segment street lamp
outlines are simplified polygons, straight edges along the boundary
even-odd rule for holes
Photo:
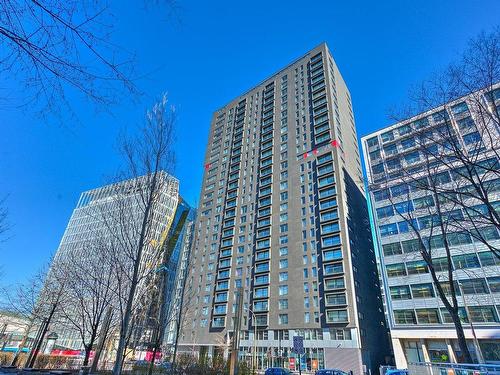
[[[257,331],[256,318],[255,314],[252,309],[251,309],[247,307],[246,310],[252,314],[252,320],[254,328],[253,346],[252,359],[252,372],[255,373],[256,351],[256,343],[257,337],[256,333]]]

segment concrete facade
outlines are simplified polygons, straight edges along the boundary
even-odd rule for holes
[[[205,159],[205,167],[192,253],[192,269],[187,281],[180,351],[197,355],[222,353],[226,355],[234,330],[234,318],[240,307],[236,303],[236,290],[244,289],[239,355],[261,368],[273,365],[289,366],[293,335],[303,336],[307,353],[303,358],[302,368],[339,368],[359,374],[376,371],[388,353],[388,341],[371,237],[358,147],[350,94],[326,44],[322,44],[215,112],[212,119]]]
[[[466,155],[477,155],[477,165],[491,165],[491,171],[479,175],[487,182],[489,198],[496,207],[500,202],[500,188],[498,152],[498,120],[484,121],[489,116],[497,116],[500,103],[500,84],[496,84],[491,92],[476,92],[363,137],[362,144],[368,180],[373,232],[375,237],[387,320],[390,327],[396,365],[400,368],[407,368],[410,362],[432,361],[437,362],[462,362],[455,328],[439,295],[435,284],[419,253],[412,245],[417,238],[414,230],[396,213],[403,208],[411,212],[415,227],[424,238],[436,237],[436,241],[430,241],[433,263],[438,268],[437,275],[441,283],[448,283],[448,268],[444,246],[437,241],[442,231],[428,225],[428,217],[434,214],[435,197],[415,186],[415,180],[436,179],[444,192],[458,185],[458,191],[466,191],[466,184],[455,171],[457,164],[440,162],[449,158],[443,149],[446,134],[438,129],[447,128]],[[500,362],[500,262],[484,244],[463,230],[460,236],[452,237],[449,233],[453,275],[456,281],[457,298],[468,345],[474,360],[478,360],[478,348],[474,343],[471,325],[472,321],[485,362]],[[443,193],[436,195],[446,215],[452,215],[458,222],[468,215]],[[497,227],[485,225],[484,229],[488,235],[488,243],[494,247],[500,246],[500,234]],[[439,158],[426,157],[423,148],[437,150]],[[478,199],[467,198],[471,208],[480,209]],[[449,232],[459,231],[450,226]],[[460,290],[459,283],[463,288],[463,296]]]

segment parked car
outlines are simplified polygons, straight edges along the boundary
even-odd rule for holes
[[[348,375],[350,374],[346,372],[338,369],[321,369],[316,372],[316,375]]]
[[[272,367],[274,368],[270,368],[266,369],[265,374],[266,375],[290,375],[293,373],[289,370],[284,368],[278,367]]]
[[[388,369],[385,373],[385,375],[408,375],[408,370],[400,369]]]

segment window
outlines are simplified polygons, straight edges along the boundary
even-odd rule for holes
[[[255,284],[258,285],[267,284],[269,281],[269,275],[267,274],[265,275],[257,275],[255,278]]]
[[[269,263],[267,262],[263,262],[265,263],[257,263],[255,267],[255,271],[258,272],[265,272],[269,271]]]
[[[406,184],[399,184],[401,185],[396,185],[390,188],[391,192],[393,197],[397,197],[403,195],[407,195],[409,192],[409,186]]]
[[[339,225],[338,223],[329,223],[321,225],[321,233],[323,234],[327,234],[339,231],[340,230]]]
[[[390,197],[390,194],[388,189],[383,189],[381,190],[380,190],[373,192],[374,199],[376,202],[391,198]]]
[[[335,181],[334,176],[327,176],[318,179],[318,185],[319,187],[323,187],[334,183]]]
[[[328,247],[340,245],[340,235],[337,235],[333,236],[321,237],[322,245],[324,247]]]
[[[345,288],[345,282],[343,277],[339,277],[337,278],[327,279],[323,282],[325,282],[325,289],[338,289]]]
[[[323,190],[320,190],[318,195],[320,199],[332,196],[336,194],[336,190],[335,187],[331,187]]]
[[[389,145],[385,145],[383,148],[386,155],[387,156],[389,156],[397,154],[398,151],[397,146],[396,144],[393,144]]]
[[[401,145],[403,149],[407,149],[415,146],[416,144],[416,143],[414,138],[409,138],[401,141]]]
[[[348,315],[347,310],[327,310],[327,321],[331,323],[349,322],[348,321]]]
[[[323,162],[334,160],[332,159],[332,155],[331,153],[327,153],[320,156],[318,156],[317,161],[318,164],[325,163]]]
[[[288,259],[280,259],[279,263],[279,267],[280,269],[287,268],[288,266]]]
[[[417,209],[421,209],[434,206],[434,201],[432,197],[433,196],[427,196],[419,198],[413,200],[414,208]]]
[[[267,311],[268,309],[268,301],[266,300],[262,301],[256,301],[254,302],[254,306],[253,308],[254,312],[258,312]]]
[[[496,277],[488,277],[487,279],[490,290],[493,293],[500,293],[500,277],[498,276]]]
[[[329,261],[338,260],[342,259],[342,250],[340,249],[337,249],[333,250],[323,251],[323,261],[325,262]]]
[[[496,312],[494,306],[471,306],[468,308],[470,315],[470,319],[474,322],[481,322],[488,323],[499,322],[498,317]]]
[[[454,115],[457,115],[468,111],[468,107],[466,103],[465,102],[461,102],[461,103],[455,105],[451,107],[451,110]]]
[[[485,251],[487,252],[482,252],[478,253],[479,258],[483,267],[488,266],[500,265],[500,259],[494,255],[492,251]]]
[[[395,323],[398,324],[417,324],[415,314],[416,313],[412,310],[394,310],[394,315]]]
[[[404,263],[398,263],[394,264],[390,264],[386,265],[386,269],[388,277],[392,277],[405,276],[407,275],[406,269]]]
[[[288,324],[288,314],[279,314],[279,318],[278,323],[281,325]]]
[[[320,166],[318,169],[318,176],[320,176],[330,172],[333,172],[333,165],[331,164],[325,164],[327,165]]]
[[[436,258],[432,260],[432,263],[434,268],[436,272],[441,272],[448,271],[449,267],[448,259],[445,257],[439,257],[441,258]]]
[[[334,294],[327,294],[325,298],[326,300],[326,305],[329,306],[336,306],[345,305],[347,304],[346,297],[345,293],[336,293]]]
[[[330,264],[324,265],[324,275],[330,275],[343,272],[343,267],[342,263],[334,263]]]
[[[419,325],[420,324],[436,324],[440,323],[439,313],[437,309],[416,309],[416,313]]]
[[[463,255],[457,255],[452,257],[453,262],[455,269],[459,269],[476,268],[480,267],[479,261],[476,255],[477,254],[465,254]]]
[[[398,233],[397,225],[396,223],[392,223],[392,224],[383,225],[379,226],[380,233],[382,237],[383,237],[396,234]]]
[[[288,300],[286,299],[279,299],[278,303],[279,309],[280,310],[288,309]]]
[[[473,239],[478,242],[490,241],[500,239],[500,236],[497,229],[496,228],[492,226],[487,226],[489,227],[483,227],[478,229],[476,237]],[[498,211],[498,206],[495,201],[493,204],[496,210]]]
[[[255,288],[254,291],[254,297],[257,298],[265,298],[269,297],[269,292],[267,288],[267,287],[265,288]]]
[[[225,325],[225,318],[223,317],[216,317],[214,318],[213,319],[213,327],[224,327]]]
[[[337,202],[335,198],[331,198],[320,202],[319,206],[320,210],[327,209],[332,207],[337,206]]]
[[[424,284],[417,284],[411,285],[411,289],[413,297],[414,298],[426,298],[435,297],[433,287],[431,283],[426,283]]]
[[[417,261],[407,262],[406,264],[408,275],[428,273],[428,268],[424,260],[421,261]]]
[[[288,255],[288,248],[286,247],[281,247],[279,251],[279,255],[281,256],[285,256]]]
[[[410,289],[408,285],[405,285],[401,286],[396,286],[390,287],[390,294],[392,299],[395,300],[400,300],[411,299]]]
[[[475,130],[476,128],[475,124],[473,119],[469,116],[461,119],[457,121],[457,123],[461,132],[465,134],[466,133],[472,130]]]
[[[381,155],[380,150],[375,150],[371,152],[370,151],[369,156],[371,161],[375,161],[381,158]]]
[[[398,254],[402,254],[402,250],[401,245],[398,241],[397,243],[384,244],[382,247],[385,256],[389,256]]]
[[[279,295],[280,296],[288,295],[288,286],[286,285],[281,285],[278,287]]]
[[[378,145],[378,139],[377,137],[373,137],[369,139],[368,138],[367,143],[368,147],[373,147]]]
[[[451,316],[446,308],[442,308],[440,309],[443,322],[443,323],[448,324],[453,324],[453,320]],[[459,307],[458,314],[462,323],[468,323],[469,321],[464,307]]]
[[[338,218],[338,211],[336,210],[331,210],[333,211],[321,212],[320,215],[320,220],[322,221],[326,221],[336,219]]]
[[[472,294],[489,294],[485,279],[479,278],[478,279],[474,279],[460,280],[460,285],[461,283],[463,293],[467,295]]]
[[[392,205],[388,205],[390,206],[381,207],[376,210],[378,218],[380,219],[393,216],[394,214],[394,213]]]
[[[288,279],[288,272],[280,272],[279,275],[279,280],[280,282],[287,281]]]
[[[391,171],[401,168],[401,163],[399,158],[394,158],[396,159],[391,159],[386,161],[387,166],[388,170],[392,170]]]
[[[380,174],[384,172],[384,166],[381,162],[380,164],[374,165],[372,166],[372,170],[373,174]]]
[[[394,204],[394,211],[400,214],[409,212],[413,211],[413,205],[411,201],[404,201],[406,202],[402,202]]]
[[[449,172],[446,171],[435,175],[434,178],[434,182],[437,186],[445,184],[451,182],[451,178]]]
[[[478,143],[481,142],[481,137],[479,133],[478,132],[474,132],[463,136],[464,143],[467,145],[473,145]]]
[[[394,139],[394,136],[393,131],[387,131],[389,132],[382,133],[381,136],[382,142],[388,142]]]
[[[402,241],[402,249],[404,253],[408,253],[417,252],[420,250],[420,241],[417,239],[413,239],[415,240],[410,240]]]
[[[255,325],[259,326],[263,326],[267,325],[267,315],[256,315],[255,318]],[[265,331],[266,333],[268,332],[266,331]]]

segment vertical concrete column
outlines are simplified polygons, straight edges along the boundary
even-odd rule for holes
[[[392,344],[394,352],[395,363],[396,367],[400,369],[404,369],[408,368],[408,365],[405,353],[403,348],[402,341],[401,339],[396,338],[392,338]]]
[[[449,355],[451,364],[452,363],[457,363],[456,355],[455,355],[453,347],[451,341],[448,339],[446,339],[447,348]]]
[[[426,362],[430,362],[430,358],[427,347],[426,341],[423,339],[421,339],[420,342],[425,363]]]

